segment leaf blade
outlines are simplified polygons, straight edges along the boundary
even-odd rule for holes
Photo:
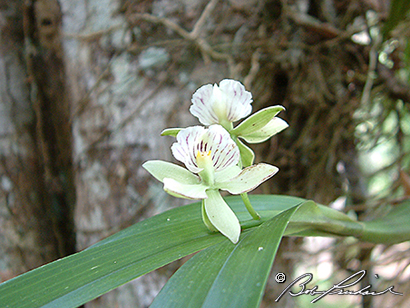
[[[268,276],[282,236],[290,218],[297,209],[298,205],[282,212],[253,230],[248,232],[242,236],[240,241],[236,246],[221,243],[208,248],[198,253],[181,267],[168,282],[152,304],[150,308],[163,307],[258,307],[263,295]],[[187,286],[185,282],[186,277],[190,278]]]
[[[5,303],[11,307],[27,308],[42,307],[46,305],[54,306],[56,302],[60,303],[59,307],[76,307],[101,295],[133,279],[189,254],[197,251],[224,240],[219,234],[210,234],[201,221],[199,204],[195,202],[194,206],[181,207],[153,217],[124,230],[113,237],[102,241],[81,252],[56,261],[10,280],[0,285],[0,302]]]
[[[194,203],[189,205],[173,209],[138,223],[113,235],[78,253],[48,264],[0,284],[0,302],[7,307],[29,308],[44,307],[64,307],[76,307],[93,299],[133,279],[180,258],[206,248],[223,243],[235,246],[219,233],[210,233],[202,222],[200,204]],[[384,217],[370,222],[357,222],[341,212],[296,197],[275,195],[250,195],[252,204],[262,217],[259,221],[252,220],[239,196],[229,197],[225,199],[240,220],[244,235],[275,216],[303,202],[305,202],[292,217],[284,235],[297,236],[354,236],[362,240],[392,244],[410,240],[410,201],[400,204]]]

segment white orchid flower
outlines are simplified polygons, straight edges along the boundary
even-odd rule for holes
[[[244,89],[246,88],[239,82],[229,79],[225,79],[220,82],[219,86],[216,84],[212,85],[208,84],[201,87],[192,95],[192,104],[190,108],[190,112],[199,119],[200,122],[205,125],[220,124],[229,130],[231,128],[232,122],[235,122],[249,115],[252,109],[252,94]]]
[[[221,125],[212,125],[207,128],[196,126],[180,130],[176,137],[177,141],[171,147],[173,156],[185,165],[187,169],[172,163],[157,160],[145,162],[142,166],[157,179],[164,183],[164,190],[173,196],[190,199],[202,199],[202,213],[204,222],[210,230],[220,232],[234,243],[238,242],[241,229],[237,217],[221,196],[219,190],[224,190],[234,194],[241,194],[252,190],[271,177],[278,171],[277,167],[261,163],[241,170],[238,166],[240,155],[239,149],[226,130]]]
[[[250,116],[234,128],[233,123],[249,115],[252,109],[252,94],[244,89],[245,88],[239,81],[228,79],[223,79],[219,85],[208,84],[201,87],[193,94],[190,110],[191,114],[197,117],[201,123],[205,125],[220,124],[228,131],[240,150],[241,160],[241,166],[246,167],[252,165],[254,160],[254,152],[239,139],[241,139],[249,143],[261,143],[288,127],[287,122],[275,116],[280,112],[285,109],[283,106],[278,105],[265,108]],[[163,131],[162,135],[175,136],[182,128],[171,128]]]

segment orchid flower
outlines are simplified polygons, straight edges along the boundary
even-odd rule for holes
[[[251,112],[252,108],[252,94],[244,89],[245,88],[239,81],[228,79],[224,79],[217,85],[208,84],[201,87],[193,94],[191,102],[190,112],[204,125],[219,124],[223,126],[229,133],[239,148],[241,156],[240,165],[244,167],[252,166],[254,159],[254,152],[239,139],[242,139],[249,143],[259,143],[264,141],[288,127],[287,122],[275,116],[285,108],[279,105],[268,107],[257,112],[246,119],[236,127],[233,127],[233,123],[248,116]],[[175,136],[182,129],[178,128],[171,128],[163,131],[161,135],[168,135]]]
[[[208,84],[201,87],[193,94],[190,110],[191,114],[197,117],[201,123],[205,125],[218,124],[222,125],[229,133],[232,139],[238,147],[240,154],[239,166],[242,168],[252,166],[254,161],[254,152],[240,140],[242,139],[249,143],[259,143],[265,141],[289,126],[286,122],[275,116],[285,108],[278,105],[265,108],[250,116],[234,128],[233,123],[249,115],[252,109],[252,94],[244,89],[245,88],[239,81],[228,79],[224,79],[217,85]],[[260,219],[260,215],[254,210],[246,193],[242,193],[241,196],[246,207],[252,217],[257,220]],[[172,128],[164,130],[161,134],[164,135],[176,136],[182,128]]]
[[[234,80],[226,79],[221,81],[219,86],[216,84],[212,85],[208,84],[201,87],[192,95],[192,104],[190,108],[191,114],[198,118],[201,123],[205,125],[219,124],[226,128],[228,131],[232,129],[232,122],[235,122],[249,115],[252,109],[252,94],[244,89],[246,88],[239,82]]]
[[[238,165],[240,158],[240,151],[228,132],[222,126],[215,124],[205,128],[199,125],[180,130],[176,136],[176,142],[172,145],[171,150],[174,157],[185,165],[186,169],[178,165],[160,160],[149,161],[143,164],[144,168],[165,185],[163,190],[174,196],[189,199],[202,199],[202,217],[205,224],[211,231],[219,231],[234,243],[238,242],[241,229],[237,217],[221,196],[219,191],[224,190],[234,194],[241,194],[252,190],[271,177],[278,171],[277,167],[262,163],[248,167],[242,170]]]

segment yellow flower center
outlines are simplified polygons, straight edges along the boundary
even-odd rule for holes
[[[203,170],[199,172],[199,174],[201,178],[206,185],[212,185],[214,182],[214,170],[213,163],[211,155],[211,151],[206,152],[202,152],[198,150],[196,154],[196,158],[197,164],[199,168],[203,169]]]

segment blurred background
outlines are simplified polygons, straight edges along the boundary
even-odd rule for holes
[[[406,0],[69,0],[0,0],[0,282],[33,268],[83,249],[103,238],[152,215],[183,204],[181,200],[168,196],[161,187],[140,165],[148,159],[173,160],[169,147],[174,140],[170,137],[160,137],[160,132],[167,127],[185,127],[199,122],[187,112],[193,92],[202,85],[230,78],[241,81],[253,95],[253,111],[272,105],[283,105],[287,110],[279,115],[291,125],[288,129],[263,144],[253,145],[257,159],[278,166],[281,171],[255,192],[300,196],[336,208],[364,221],[384,215],[389,209],[410,196],[410,85],[410,2]],[[382,290],[392,285],[405,296],[384,295],[375,297],[329,296],[315,305],[319,307],[408,307],[410,299],[410,246],[408,242],[391,246],[364,243],[351,238],[285,238],[281,244],[261,307],[305,307],[312,298],[284,296],[278,305],[274,302],[284,287],[272,279],[277,272],[286,272],[289,282],[307,271],[314,274],[313,286],[317,284],[323,289],[362,269],[369,270],[362,286],[373,285],[373,290]],[[179,261],[133,281],[84,306],[88,307],[147,307],[169,277],[183,261]]]

